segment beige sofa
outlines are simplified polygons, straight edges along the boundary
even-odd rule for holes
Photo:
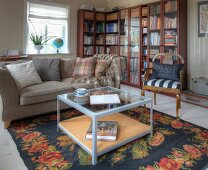
[[[67,93],[73,92],[77,88],[83,87],[89,89],[94,88],[94,84],[86,82],[86,77],[80,79],[75,81],[71,77],[63,79],[61,82],[55,81],[49,81],[39,84],[27,87],[21,90],[17,89],[15,82],[10,73],[4,68],[0,67],[0,93],[2,98],[3,108],[2,119],[4,122],[4,127],[8,128],[12,120],[15,120],[33,116],[51,112],[56,111],[56,101],[57,95]],[[118,88],[120,87],[120,83],[121,67],[120,58],[116,56],[110,55],[95,55],[97,60],[110,60],[110,65],[103,77],[96,79],[100,86],[112,86]],[[63,109],[67,108],[66,104],[61,106],[62,110]]]

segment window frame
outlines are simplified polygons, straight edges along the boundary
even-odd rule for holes
[[[70,6],[69,4],[59,3],[49,1],[33,0],[24,0],[24,14],[23,37],[23,53],[26,54],[27,54],[27,50],[26,50],[28,42],[28,23],[29,11],[28,13],[29,7],[28,9],[29,3],[33,3],[38,4],[52,6],[58,7],[62,7],[67,9],[67,20],[66,18],[67,23],[66,38],[67,42],[64,43],[67,43],[67,48],[65,52],[61,52],[61,54],[69,54],[70,52],[70,19]],[[52,52],[44,53],[44,52],[40,54],[56,54],[56,52]],[[55,18],[51,17],[40,17],[41,20],[41,18],[54,19],[55,21]],[[38,53],[29,53],[30,55],[35,54],[35,55]],[[61,21],[64,18],[60,18]]]

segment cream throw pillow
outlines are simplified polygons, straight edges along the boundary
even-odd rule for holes
[[[19,90],[20,89],[25,88],[25,87],[33,85],[42,83],[42,81],[40,77],[35,69],[34,65],[33,65],[32,61],[28,62],[18,64],[14,64],[8,65],[6,66],[12,76],[15,81],[16,84]]]

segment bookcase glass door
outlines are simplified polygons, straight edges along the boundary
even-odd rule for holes
[[[177,45],[178,47],[177,37],[178,32],[177,25],[177,0],[173,0],[169,1],[164,1],[164,35],[164,52],[175,53],[177,53]]]
[[[149,27],[149,52],[150,62],[154,56],[160,52],[161,38],[161,2],[157,3],[150,4],[150,8]],[[148,66],[144,67],[145,70]]]
[[[139,78],[140,57],[140,8],[133,8],[135,9],[131,9],[130,30],[130,83],[133,84],[137,85],[140,83]]]
[[[109,54],[113,54],[118,55],[118,42],[119,36],[118,32],[119,26],[119,12],[113,12],[111,13],[107,13],[106,16],[106,40],[105,38],[106,44],[105,43],[106,47],[106,53]]]
[[[122,62],[122,73],[121,80],[125,82],[129,81],[128,80],[128,57],[129,45],[128,38],[129,34],[128,30],[129,32],[128,26],[129,28],[129,22],[128,13],[129,15],[128,11],[130,10],[126,9],[128,10],[121,10],[120,17],[120,55]]]
[[[93,55],[94,53],[94,13],[92,12],[85,12],[84,15],[84,55],[85,57],[89,57]]]
[[[96,54],[104,54],[105,52],[105,13],[97,12],[96,13],[96,43],[95,41],[96,49]]]

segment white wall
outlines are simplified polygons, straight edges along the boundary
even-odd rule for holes
[[[7,53],[7,50],[12,49],[18,49],[21,53],[23,50],[23,40],[24,35],[23,31],[24,23],[23,24],[24,18],[24,0],[0,0],[0,56]],[[75,54],[76,56],[77,42],[77,11],[82,4],[91,4],[97,7],[105,7],[106,3],[104,0],[53,0],[51,1],[55,2],[62,3],[71,5],[70,6],[70,27],[69,31],[70,45],[70,52]]]
[[[208,78],[208,38],[199,38],[198,35],[198,4],[199,0],[188,0],[188,78],[190,83],[191,78],[198,77],[204,77]]]

